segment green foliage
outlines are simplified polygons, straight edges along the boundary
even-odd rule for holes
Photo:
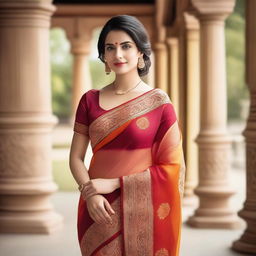
[[[91,60],[90,63],[90,69],[92,76],[92,78],[93,88],[98,89],[99,89],[110,83],[114,80],[114,73],[112,72],[108,75],[107,76],[104,70],[105,69],[104,65],[101,61],[97,60]]]
[[[60,161],[54,161],[52,162],[53,174],[53,178],[56,184],[58,184],[59,190],[64,191],[72,191],[77,190],[77,185],[75,181],[69,168],[69,165],[67,160],[61,160],[63,161],[58,160]]]
[[[52,101],[53,113],[62,119],[63,118],[65,119],[69,117],[70,113],[71,100],[72,66],[72,56],[68,53],[69,49],[69,45],[65,38],[65,34],[64,34],[63,30],[57,29],[52,29],[50,33],[50,40],[51,62],[51,69],[52,73],[51,77],[52,93]]]
[[[233,14],[227,19],[225,32],[226,34],[226,46],[227,68],[227,73],[228,95],[228,119],[240,119],[241,107],[241,100],[248,99],[248,91],[247,87],[245,83],[245,27],[244,12],[244,0],[237,0],[235,10]]]

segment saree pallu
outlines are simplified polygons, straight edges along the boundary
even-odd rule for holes
[[[86,203],[80,195],[78,210],[78,237],[81,250],[83,256],[122,256],[179,256],[179,250],[181,231],[181,201],[183,190],[185,167],[182,146],[182,136],[174,108],[167,94],[160,89],[153,89],[135,98],[109,110],[101,109],[99,102],[99,90],[91,90],[84,94],[80,101],[76,114],[74,131],[90,137],[93,154],[88,172],[91,179],[100,178],[120,178],[120,188],[109,194],[102,195],[108,200],[115,212],[112,216],[113,225],[99,225],[91,219],[87,210]]]

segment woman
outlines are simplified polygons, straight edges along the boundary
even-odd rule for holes
[[[112,18],[106,23],[101,32],[98,43],[99,58],[105,63],[106,73],[115,72],[116,76],[114,82],[99,90],[92,89],[85,93],[80,100],[76,114],[73,137],[70,154],[70,168],[81,192],[78,209],[78,236],[82,255],[137,256],[174,256],[179,255],[179,247],[181,220],[181,200],[183,187],[184,167],[182,144],[182,137],[173,106],[167,94],[160,89],[153,89],[139,78],[147,74],[151,63],[149,56],[151,52],[150,45],[147,34],[143,26],[136,18],[126,15],[120,15]],[[89,140],[91,141],[93,155],[88,171],[83,162]]]

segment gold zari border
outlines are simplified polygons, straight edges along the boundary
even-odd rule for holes
[[[93,147],[113,131],[120,126],[130,120],[147,113],[166,103],[170,103],[170,100],[167,94],[163,91],[159,89],[155,89],[138,98],[124,104],[118,107],[111,111],[107,112],[92,122],[89,128],[89,132],[91,140],[91,145]]]
[[[113,209],[115,212],[115,214],[111,216],[113,223],[112,225],[102,224],[93,223],[85,233],[81,241],[80,245],[81,251],[83,256],[88,256],[92,254],[94,250],[96,250],[100,245],[106,241],[121,229],[120,214],[120,197],[118,197],[111,205]]]
[[[78,133],[83,134],[88,136],[89,134],[89,127],[86,125],[76,122],[75,121],[74,128],[73,130]]]
[[[128,176],[123,176],[123,203],[124,239],[125,255],[153,255],[153,206],[152,202],[151,181],[151,176],[150,171],[148,168],[146,171]]]

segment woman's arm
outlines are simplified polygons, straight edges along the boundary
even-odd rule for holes
[[[81,184],[88,183],[90,179],[87,168],[85,167],[84,162],[85,155],[88,147],[89,141],[89,136],[75,132],[74,133],[71,145],[69,161],[69,165],[73,176],[76,181],[79,185]],[[115,213],[111,206],[105,198],[101,195],[95,195],[95,192],[93,197],[93,195],[87,198],[87,207],[90,215],[93,220],[99,224],[106,223],[104,224],[112,223],[112,219],[111,219],[110,215],[115,214]],[[112,186],[116,186],[117,179],[116,182],[111,182]]]
[[[90,179],[88,173],[88,171],[84,164],[84,160],[86,152],[88,147],[89,141],[89,137],[85,135],[74,132],[70,150],[69,163],[70,169],[74,178],[79,185],[88,182]]]
[[[119,180],[118,178],[114,179],[94,179],[90,180],[90,178],[88,174],[88,171],[84,164],[84,158],[88,147],[89,141],[89,137],[75,132],[73,136],[70,153],[70,156],[69,163],[72,174],[74,178],[79,185],[87,183],[89,185],[87,185],[85,190],[92,189],[92,191],[91,192],[99,194],[105,194],[110,193],[116,189],[120,187]],[[88,194],[89,190],[87,193],[89,196],[91,193]],[[87,182],[92,181],[89,183]]]

